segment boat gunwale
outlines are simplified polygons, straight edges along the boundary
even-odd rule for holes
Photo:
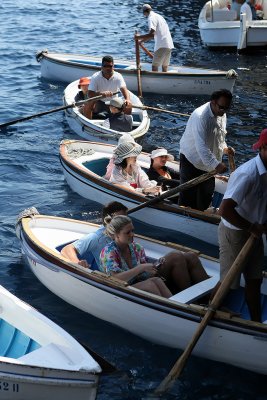
[[[159,72],[143,70],[141,68],[141,74],[145,77],[149,77],[150,74],[151,78],[158,77],[166,79],[168,78],[173,79],[174,77],[183,79],[187,77],[192,78],[190,77],[195,77],[199,79],[217,78],[219,77],[224,78],[228,80],[236,80],[236,77],[227,77],[228,71],[217,70],[212,70],[211,69],[212,73],[207,73],[203,72],[199,73],[195,72],[182,73],[178,72],[163,72],[159,71]],[[50,55],[46,53],[42,53],[42,58],[47,58],[50,62],[58,64],[63,64],[70,67],[75,66],[84,69],[92,69],[96,72],[100,71],[101,67],[96,66],[92,65],[85,65],[81,63],[69,61],[67,60],[63,60],[59,58],[55,59]],[[136,69],[129,69],[129,70],[121,68],[114,68],[115,71],[120,73],[123,75],[136,75]],[[193,70],[207,70],[207,68],[187,67],[183,67],[185,68],[189,68]],[[175,68],[184,68],[181,66],[176,66],[169,66]],[[80,55],[76,55],[79,57]]]

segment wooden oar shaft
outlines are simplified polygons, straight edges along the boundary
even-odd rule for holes
[[[175,380],[179,377],[187,361],[195,346],[209,322],[212,318],[225,296],[228,292],[234,279],[241,273],[245,262],[253,247],[256,239],[251,235],[241,250],[233,264],[218,289],[205,315],[199,325],[198,328],[189,344],[187,346],[184,351],[171,370],[155,391],[154,393],[158,395],[163,393],[167,390],[173,385]]]
[[[151,58],[153,58],[153,54],[142,44],[144,43],[139,42],[139,45],[147,55]]]
[[[12,120],[5,123],[0,124],[0,129],[5,127],[11,125],[28,120],[34,118],[60,111],[65,110],[69,108],[71,108],[82,105],[88,102],[97,100],[103,98],[103,95],[99,95],[88,99],[77,102],[73,102],[73,103],[66,106],[57,107],[57,108],[42,112],[28,116],[20,118],[21,119]],[[111,95],[115,95],[119,93],[120,92],[116,92]]]
[[[160,112],[167,113],[175,115],[184,116],[189,117],[190,115],[191,114],[187,114],[171,111],[165,109],[153,107],[148,106],[144,106],[132,105],[133,109],[134,108],[145,110],[149,110],[156,111]]]
[[[135,212],[139,210],[148,206],[150,206],[159,202],[178,193],[179,192],[187,190],[194,186],[199,184],[209,179],[216,174],[215,170],[212,171],[207,173],[193,179],[187,182],[167,191],[166,192],[135,207],[129,210],[128,209],[128,214]]]
[[[136,62],[137,79],[138,91],[138,97],[141,98],[142,98],[142,94],[141,77],[141,73],[140,60],[140,56],[139,43],[138,39],[135,39],[135,44]],[[136,33],[137,35],[137,30]]]

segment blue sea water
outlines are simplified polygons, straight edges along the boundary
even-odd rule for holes
[[[67,304],[51,293],[33,276],[21,256],[19,242],[15,235],[14,223],[19,212],[30,206],[36,206],[41,213],[90,220],[99,217],[100,205],[86,200],[71,191],[64,179],[58,156],[59,143],[64,138],[78,138],[68,129],[62,111],[11,126],[0,131],[1,194],[0,199],[0,252],[1,256],[0,283],[21,298],[31,304],[116,365],[119,371],[118,375],[101,378],[98,400],[141,399],[165,377],[181,352],[154,345],[80,311]],[[88,53],[96,55],[111,54],[115,57],[134,58],[134,30],[144,32],[147,24],[140,12],[141,2],[133,0],[68,0],[6,0],[0,4],[1,25],[0,39],[0,123],[55,108],[61,105],[64,85],[41,80],[40,66],[35,59],[35,53],[45,48],[51,51],[65,52]],[[267,51],[258,51],[251,55],[238,55],[233,51],[210,51],[202,46],[197,25],[198,14],[204,1],[189,2],[174,0],[158,0],[150,3],[168,19],[175,45],[171,63],[217,69],[236,69],[239,75],[234,92],[234,102],[228,116],[228,143],[236,148],[236,161],[238,165],[254,156],[251,148],[262,128],[267,127]],[[230,400],[267,399],[265,384],[266,380],[263,376],[219,363],[191,357],[181,378],[163,399],[196,400]],[[151,128],[143,143],[144,148],[149,151],[160,141],[177,157],[179,152],[179,141],[186,123],[186,118],[178,118],[167,114],[151,113]],[[145,105],[165,108],[188,114],[207,99],[199,97],[144,95]],[[183,243],[215,255],[217,250],[200,242],[183,238]],[[179,240],[164,230],[154,233],[160,239]],[[138,232],[152,234],[146,226],[138,225]],[[152,44],[147,45],[152,51]]]

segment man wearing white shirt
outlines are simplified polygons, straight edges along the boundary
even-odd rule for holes
[[[149,33],[142,35],[135,35],[135,39],[137,39],[141,42],[146,41],[153,39],[155,40],[154,53],[152,64],[152,70],[157,72],[160,66],[162,66],[162,71],[167,72],[170,63],[171,51],[174,47],[173,42],[168,25],[165,19],[160,15],[152,11],[152,7],[148,4],[143,4],[143,12],[144,16],[148,18],[148,25]]]
[[[215,169],[218,173],[222,173],[226,171],[227,167],[222,161],[223,154],[234,154],[234,150],[225,143],[226,132],[226,111],[231,107],[232,96],[231,92],[225,89],[220,90],[212,93],[211,100],[198,108],[191,114],[187,123],[185,131],[180,141],[180,180],[181,184],[205,173]],[[210,179],[190,189],[180,193],[179,204],[203,211],[209,207],[215,187],[215,177]]]
[[[219,227],[220,265],[220,281],[222,281],[244,245],[251,234],[258,239],[252,252],[247,261],[243,272],[245,280],[245,297],[250,313],[251,319],[261,323],[261,306],[260,289],[262,281],[262,273],[264,261],[264,255],[262,235],[267,233],[267,128],[261,132],[258,142],[253,145],[254,150],[259,149],[259,154],[255,157],[242,165],[232,173],[228,182],[226,191],[219,210],[222,217]],[[239,287],[240,275],[232,285],[230,289],[236,289]]]
[[[93,113],[97,114],[103,112],[109,113],[109,105],[104,102],[112,99],[112,93],[116,92],[121,91],[125,99],[125,106],[131,107],[130,97],[129,92],[126,86],[124,79],[120,73],[114,71],[114,62],[113,57],[109,56],[104,56],[102,59],[102,64],[101,71],[97,72],[93,74],[90,81],[88,93],[90,98],[98,95],[102,95],[103,99],[96,101],[92,101],[85,104],[84,110],[84,114],[87,118],[92,119]]]

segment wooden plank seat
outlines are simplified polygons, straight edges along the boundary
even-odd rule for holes
[[[169,298],[169,300],[171,300],[182,303],[191,303],[194,301],[207,294],[214,288],[218,281],[219,280],[217,276],[213,276],[190,287],[176,294]]]

